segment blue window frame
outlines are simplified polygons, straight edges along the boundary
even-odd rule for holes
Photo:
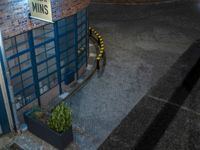
[[[71,16],[71,17],[63,19],[59,21],[58,22],[58,32],[60,36],[59,37],[60,56],[60,61],[61,77],[61,81],[63,81],[67,78],[66,77],[70,72],[75,73],[76,69],[76,50],[75,45],[76,43],[75,38],[75,34],[76,26],[74,26],[74,17],[76,16]],[[64,28],[65,30],[62,29]]]
[[[27,33],[23,33],[14,37],[4,40],[5,48],[5,52],[7,60],[8,68],[10,75],[11,79],[11,83],[13,87],[14,96],[16,101],[18,109],[19,109],[26,104],[30,102],[36,98],[35,89],[33,78],[32,64],[30,55],[31,55],[29,47],[28,37]]]
[[[7,61],[8,69],[10,76],[11,83],[13,87],[14,96],[16,104],[18,109],[20,109],[34,100],[40,97],[40,96],[59,84],[60,85],[64,81],[68,80],[69,74],[72,76],[85,64],[87,63],[87,30],[88,26],[87,19],[87,10],[85,9],[77,14],[57,21],[55,24],[48,24],[24,33],[4,40],[5,55]]]
[[[33,34],[35,51],[36,62],[39,88],[40,95],[44,94],[45,93],[50,89],[54,87],[58,84],[57,73],[55,45],[54,28],[53,24],[49,24],[33,30]]]
[[[87,57],[87,49],[86,51],[87,47],[87,10],[85,10],[87,9],[83,10],[77,14],[77,28],[78,32],[77,30],[78,36],[78,69],[80,69],[85,63],[86,65]]]

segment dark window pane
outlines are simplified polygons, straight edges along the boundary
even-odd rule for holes
[[[33,70],[28,70],[30,71],[26,71],[26,72],[22,74],[22,80],[24,80],[32,76],[33,76],[32,71]]]
[[[18,59],[19,58],[14,58],[16,59],[9,60],[8,63],[8,67],[11,68],[18,65],[19,64]]]
[[[40,79],[48,75],[47,70],[46,68],[45,70],[44,70],[40,72],[38,72],[38,78]]]
[[[33,77],[31,77],[23,81],[23,84],[24,88],[29,86],[29,85],[33,84]]]
[[[13,47],[13,48],[6,50],[5,53],[7,58],[13,55],[17,54],[17,50],[16,47]]]
[[[46,58],[46,54],[44,53],[42,53],[36,56],[36,62],[38,63],[45,60]]]
[[[53,66],[51,65],[56,64],[56,60],[57,59],[53,58],[49,60],[48,59],[47,65],[48,63],[48,67]]]
[[[55,48],[53,48],[51,49],[46,52],[47,54],[47,56],[48,58],[55,55]]]
[[[31,96],[34,92],[35,94],[35,90],[34,86],[32,86],[30,87],[25,89],[24,92],[24,97],[27,98],[28,96],[28,99],[30,95]],[[30,99],[31,99],[31,98],[30,97]]]
[[[35,55],[38,55],[44,52],[45,52],[45,48],[42,46],[40,47],[35,49]]]
[[[20,70],[19,66],[16,66],[11,69],[10,70],[11,76],[13,76],[18,73],[20,72]]]
[[[45,69],[47,69],[47,65],[46,62],[43,63],[37,66],[37,71],[40,72]]]
[[[18,45],[17,46],[18,52],[20,52],[29,48],[29,46],[27,42],[23,43],[22,43]]]
[[[47,50],[54,48],[55,46],[54,42],[50,42],[45,45]]]
[[[27,68],[31,67],[31,60],[28,60],[24,62],[22,64],[21,62],[20,68],[21,66],[21,70],[27,69]]]
[[[20,63],[24,62],[25,61],[30,59],[30,53],[28,53],[30,52],[26,53],[22,55],[19,56]]]
[[[18,93],[17,92],[22,90],[23,88],[22,83],[17,83],[19,84],[15,84],[13,87],[13,89],[14,93]]]
[[[48,68],[48,70],[49,74],[55,71],[56,71],[57,67],[56,68],[56,64]]]

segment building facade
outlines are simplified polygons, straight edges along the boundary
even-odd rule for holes
[[[88,16],[87,7],[89,3],[89,0],[52,0],[53,23],[49,23],[34,19],[29,19],[29,9],[27,0],[4,0],[0,2],[2,10],[0,22],[2,35],[1,40],[1,54],[0,52],[2,80],[1,78],[0,105],[2,113],[2,117],[0,114],[0,134],[3,133],[9,132],[13,127],[18,128],[21,121],[21,118],[24,111],[36,105],[44,105],[65,91],[66,86],[79,78],[86,68],[88,56],[88,45],[89,41],[88,36]]]

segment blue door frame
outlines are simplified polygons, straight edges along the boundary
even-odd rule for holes
[[[5,107],[3,96],[2,91],[0,86],[0,123],[3,133],[4,134],[10,132],[9,122],[8,119]]]

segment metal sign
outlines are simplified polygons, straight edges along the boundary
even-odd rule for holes
[[[30,17],[33,18],[49,22],[53,22],[52,17],[51,1],[52,0],[29,0],[29,3],[31,15]]]

